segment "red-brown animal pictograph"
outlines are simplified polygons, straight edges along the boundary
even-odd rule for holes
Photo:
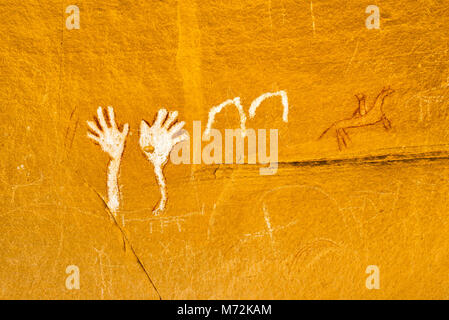
[[[359,106],[352,114],[351,118],[340,120],[334,123],[321,134],[319,138],[320,139],[331,129],[335,129],[339,150],[341,151],[343,147],[347,147],[347,143],[346,139],[351,139],[345,129],[369,126],[382,122],[386,130],[391,129],[391,122],[386,116],[383,109],[385,98],[395,92],[395,91],[388,86],[383,88],[370,107],[366,107],[366,96],[362,94],[355,95],[359,102]]]

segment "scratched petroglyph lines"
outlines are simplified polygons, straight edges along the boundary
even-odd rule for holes
[[[264,217],[267,227],[272,243],[274,243],[273,240],[273,229],[271,225],[270,216],[270,214],[264,202],[263,207]]]
[[[204,202],[201,206],[201,211],[194,211],[179,215],[172,216],[168,217],[155,217],[135,218],[130,218],[125,220],[128,222],[136,222],[155,221],[160,221],[161,219],[166,220],[172,221],[178,219],[183,219],[187,217],[196,216],[200,215],[201,216],[205,214],[205,206]],[[145,212],[151,209],[149,208],[143,208],[141,209],[124,211],[124,213],[134,213]]]
[[[275,243],[274,238],[271,240],[275,232],[278,232],[287,229],[300,223],[300,222],[301,221],[298,220],[287,223],[287,224],[275,227],[270,227],[270,230],[258,231],[251,233],[246,233],[242,235],[245,237],[239,240],[242,244],[243,243],[250,241],[250,239],[255,238],[261,238],[267,236],[269,236],[271,241],[272,241],[272,248],[274,249],[275,247]]]
[[[303,270],[307,270],[315,264],[322,258],[333,252],[337,253],[343,249],[344,249],[343,243],[339,243],[329,238],[325,238],[319,237],[312,240],[308,241],[304,244],[300,246],[296,253],[291,257],[287,263],[288,265],[288,274],[296,272],[296,268],[300,265]]]
[[[316,35],[315,18],[313,8],[313,1],[310,1],[310,8],[312,23],[313,36],[315,37]]]
[[[113,286],[112,279],[112,273],[110,269],[108,268],[107,280],[106,281],[105,270],[105,266],[104,260],[106,260],[107,264],[110,265],[110,259],[109,257],[105,252],[103,247],[101,250],[94,247],[93,249],[96,251],[97,255],[96,260],[95,258],[94,264],[95,266],[98,262],[100,269],[100,274],[101,284],[99,285],[99,281],[98,277],[94,277],[97,285],[100,289],[100,291],[101,299],[105,299],[104,294],[105,288],[110,297],[112,295],[111,290],[112,284]]]
[[[182,226],[187,220],[189,218],[196,216],[205,216],[205,206],[203,202],[202,206],[201,211],[195,211],[175,216],[166,216],[168,217],[161,216],[141,218],[126,219],[126,223],[133,222],[149,222],[150,233],[156,232],[158,229],[159,233],[163,234],[164,230],[174,225],[178,232],[182,232]],[[146,211],[149,209],[141,209],[137,210],[133,210],[132,212],[137,212]],[[130,210],[125,213],[131,212]]]
[[[256,215],[256,211],[261,210],[262,212],[266,227],[266,230],[243,235],[247,238],[269,236],[272,243],[273,250],[275,247],[275,238],[274,236],[275,232],[282,230],[302,222],[298,219],[291,221],[284,225],[278,226],[274,226],[269,213],[267,206],[266,201],[270,194],[271,194],[285,190],[289,190],[297,188],[301,189],[310,190],[316,191],[325,196],[335,207],[337,212],[341,212],[341,208],[337,200],[325,191],[320,187],[311,185],[294,184],[296,185],[291,185],[274,187],[266,191],[259,195],[255,202],[256,204],[253,210],[253,214]],[[247,239],[241,241],[248,241]]]
[[[227,100],[217,106],[212,107],[209,112],[207,125],[203,135],[203,139],[205,140],[209,139],[211,129],[215,119],[215,116],[223,110],[226,106],[234,104],[237,109],[239,113],[240,119],[240,124],[242,137],[246,137],[246,125],[247,117],[242,107],[240,97],[235,97],[237,98]],[[271,97],[280,96],[283,107],[283,111],[282,118],[284,122],[288,122],[288,114],[289,110],[288,97],[286,91],[282,90],[275,92],[268,92],[261,95],[254,100],[251,104],[249,110],[249,116],[251,119],[254,118],[257,109],[263,101]]]
[[[11,188],[11,198],[10,202],[13,203],[15,202],[16,191],[20,188],[22,188],[41,185],[43,183],[44,177],[42,172],[40,172],[40,178],[36,179],[33,181],[29,183],[23,184],[13,184],[9,183],[3,179],[1,178],[0,177],[0,181],[7,185]],[[23,164],[19,166],[18,165],[17,170],[24,170],[25,168]]]
[[[312,185],[292,185],[277,187],[268,190],[259,195],[253,211],[255,217],[258,211],[265,222],[265,228],[255,232],[244,234],[239,243],[246,243],[252,241],[259,241],[264,238],[270,240],[274,255],[282,254],[280,243],[276,243],[276,239],[275,235],[280,232],[289,232],[288,229],[306,223],[299,217],[287,220],[278,225],[274,224],[270,217],[269,208],[267,204],[270,194],[274,197],[274,193],[286,191],[292,192],[295,189],[302,189],[308,192],[313,190],[326,197],[334,209],[336,214],[342,218],[341,222],[345,226],[344,230],[356,230],[348,235],[355,241],[353,242],[366,239],[368,234],[369,226],[373,219],[382,219],[382,216],[389,215],[395,211],[397,202],[400,194],[400,185],[397,181],[390,186],[385,186],[378,191],[368,190],[359,191],[353,194],[342,203],[335,198],[321,187]],[[318,236],[301,244],[297,251],[292,255],[287,256],[284,260],[290,272],[296,272],[297,265],[300,264],[306,269],[312,266],[322,258],[329,254],[340,254],[344,252],[352,252],[352,248],[347,246],[341,241],[327,237],[322,237]]]
[[[430,89],[421,91],[414,95],[405,102],[405,106],[409,106],[411,101],[417,100],[419,104],[419,116],[418,121],[423,122],[431,120],[432,116],[431,107],[435,104],[441,104],[448,100],[449,96],[449,77],[447,77],[446,81],[439,86],[433,87]],[[439,116],[447,117],[447,112],[445,107],[444,110],[444,114],[439,114]]]

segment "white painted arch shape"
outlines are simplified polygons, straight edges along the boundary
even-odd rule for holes
[[[280,96],[283,106],[283,120],[284,122],[288,122],[288,112],[289,110],[287,93],[285,91],[281,90],[282,91],[272,92],[268,92],[263,94],[254,100],[253,101],[250,107],[249,112],[249,116],[251,119],[254,118],[257,109],[262,102],[266,99],[275,96]]]
[[[234,104],[238,111],[240,116],[240,125],[242,132],[242,136],[246,136],[246,121],[247,119],[244,111],[240,101],[240,97],[237,97],[233,99],[229,99],[220,104],[220,105],[212,107],[209,112],[207,125],[205,130],[203,134],[203,138],[204,140],[208,140],[210,136],[210,133],[212,125],[215,119],[216,114],[220,113],[226,106]]]

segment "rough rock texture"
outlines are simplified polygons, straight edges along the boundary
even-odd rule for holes
[[[278,299],[359,298],[368,299],[413,298],[448,298],[449,276],[448,164],[448,54],[449,5],[443,1],[376,1],[381,13],[381,30],[367,30],[365,9],[371,2],[351,0],[315,1],[301,1],[125,0],[29,1],[7,0],[0,2],[0,124],[1,128],[0,199],[2,205],[0,231],[0,298],[114,299],[118,298],[159,299],[148,274],[163,299]],[[204,130],[210,108],[239,95],[245,110],[260,93],[287,90],[290,106],[288,123],[282,122],[280,100],[267,100],[247,124],[251,128],[279,128],[279,171],[273,176],[259,176],[260,165],[167,165],[165,169],[169,198],[165,214],[155,217],[151,212],[160,195],[155,177],[138,144],[138,129],[141,119],[151,121],[159,108],[176,109],[191,133],[193,120],[201,121]],[[118,123],[129,123],[131,132],[123,156],[121,171],[122,209],[118,225],[111,220],[105,207],[107,156],[86,137],[86,120],[92,119],[98,106],[114,106]],[[381,124],[348,130],[351,139],[346,149],[339,151],[334,131],[318,140],[318,136],[335,121],[351,116],[357,105],[354,94],[365,92],[369,103],[387,84],[397,91],[385,100],[384,108],[393,128],[387,132]],[[218,115],[214,126],[222,130],[240,126],[237,111],[230,107]],[[67,30],[65,8],[73,3],[80,7],[80,30]],[[380,290],[368,290],[365,285],[367,265],[377,265],[380,270]],[[66,289],[66,266],[75,264],[80,270],[80,290]]]

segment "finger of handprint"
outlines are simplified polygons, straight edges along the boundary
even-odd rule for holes
[[[189,139],[189,135],[186,133],[184,133],[179,136],[175,137],[173,140],[173,145],[177,145],[176,144]]]
[[[165,109],[160,109],[157,114],[156,120],[154,121],[153,126],[155,126],[160,127],[167,116],[167,110]]]
[[[91,121],[87,121],[87,123],[90,129],[97,134],[100,135],[102,134],[101,130],[99,129],[95,123]]]
[[[107,107],[109,122],[112,128],[117,129],[117,124],[116,126],[114,111],[112,107],[110,106]]]
[[[98,143],[100,143],[100,138],[96,136],[89,132],[87,134],[88,138],[92,139],[93,140]]]
[[[183,122],[182,120],[181,122],[179,122],[174,125],[169,129],[169,133],[173,135],[175,134],[182,129],[185,124],[184,120]]]
[[[178,115],[178,112],[176,111],[170,111],[167,119],[163,126],[166,129],[168,129],[170,126],[176,119]]]
[[[128,123],[124,124],[124,125],[122,133],[122,136],[125,137],[128,135],[129,129],[129,124]]]
[[[102,130],[106,130],[108,127],[104,117],[103,111],[101,105],[99,108],[98,106],[97,112],[98,120]]]

